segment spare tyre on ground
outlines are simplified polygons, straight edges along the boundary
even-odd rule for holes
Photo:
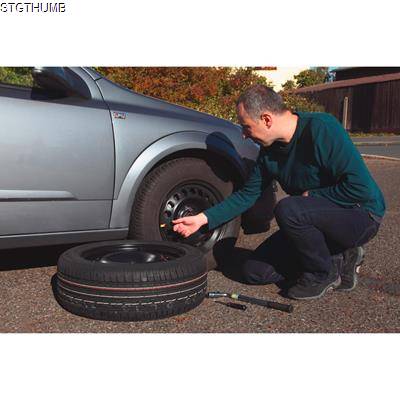
[[[54,287],[55,297],[62,307],[75,314],[94,319],[122,321],[133,321],[159,319],[186,312],[199,305],[205,297],[207,286],[207,270],[203,252],[191,246],[179,243],[164,242],[126,241],[111,241],[82,245],[69,249],[60,256]]]

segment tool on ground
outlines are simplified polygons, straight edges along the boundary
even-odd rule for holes
[[[226,302],[216,301],[216,303],[224,305],[228,307],[244,311],[247,309],[247,306],[242,304],[231,302]]]
[[[272,301],[269,301],[261,299],[251,297],[243,295],[236,293],[226,293],[215,291],[207,293],[207,297],[212,298],[226,297],[237,300],[241,301],[274,309],[290,313],[294,310],[293,305],[289,304],[284,304]]]

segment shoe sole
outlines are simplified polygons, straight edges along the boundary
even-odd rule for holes
[[[319,295],[307,297],[303,297],[289,296],[291,298],[297,300],[309,300],[318,299],[324,296],[329,290],[333,290],[338,287],[341,283],[341,279],[339,275],[337,279],[337,280],[333,282],[324,289]]]

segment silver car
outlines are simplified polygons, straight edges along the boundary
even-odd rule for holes
[[[205,229],[187,239],[180,238],[171,229],[172,219],[197,213],[222,200],[243,183],[259,152],[258,145],[248,140],[243,140],[240,126],[216,117],[133,92],[108,80],[92,69],[51,67],[32,69],[33,88],[0,83],[0,248],[28,247],[127,238],[182,241],[209,251],[235,242],[239,232],[240,220],[234,220],[210,232]],[[249,210],[242,219],[246,232],[268,230],[275,198],[271,186],[255,206],[258,211]]]

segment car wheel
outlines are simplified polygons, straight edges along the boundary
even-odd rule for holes
[[[129,321],[148,320],[163,318],[186,312],[200,304],[205,297],[207,285],[207,270],[203,253],[197,249],[183,244],[163,242],[143,242],[126,240],[95,243],[78,246],[68,250],[61,255],[58,262],[57,272],[53,284],[55,297],[61,306],[72,313],[93,319]]]
[[[186,216],[195,215],[218,203],[232,193],[233,184],[224,171],[213,166],[201,159],[191,158],[181,158],[166,162],[153,170],[144,180],[137,194],[133,209],[130,227],[130,238],[142,240],[164,240],[187,244],[198,248],[205,253],[208,269],[214,268],[236,243],[240,227],[240,217],[239,217],[209,232],[205,225],[197,232],[188,238],[184,238],[172,230],[172,220]]]

